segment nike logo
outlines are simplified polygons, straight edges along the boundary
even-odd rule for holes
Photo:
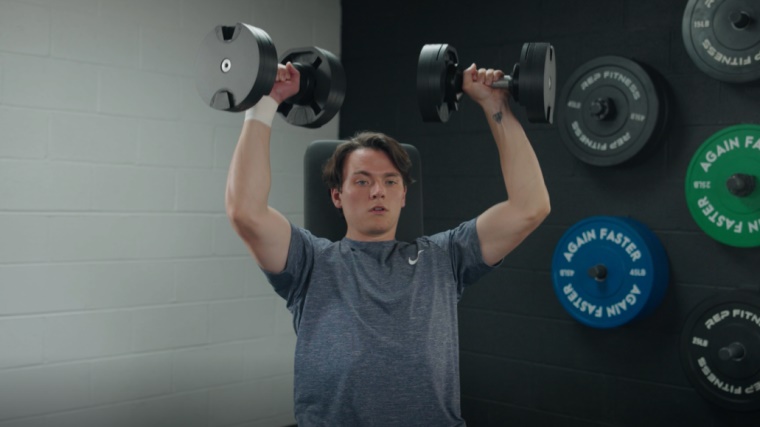
[[[414,265],[418,262],[419,258],[419,255],[425,250],[419,250],[415,259],[413,259],[410,257],[409,256],[408,261],[409,265]]]

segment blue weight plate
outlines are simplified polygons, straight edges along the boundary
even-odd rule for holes
[[[669,267],[666,252],[656,235],[640,222],[628,218],[605,216],[594,216],[576,223],[562,236],[555,249],[552,264],[552,271],[554,290],[561,304],[572,317],[585,325],[597,328],[614,328],[648,315],[661,303],[669,280]]]

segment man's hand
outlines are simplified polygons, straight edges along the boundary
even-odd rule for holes
[[[483,68],[478,69],[474,63],[463,72],[463,91],[472,99],[482,107],[489,111],[499,111],[503,107],[509,108],[508,103],[509,93],[507,89],[497,88],[492,88],[491,84],[496,81],[501,80],[505,75],[503,71]]]
[[[298,93],[300,89],[300,72],[288,61],[286,65],[278,64],[278,68],[275,83],[269,95],[272,98],[279,104]]]

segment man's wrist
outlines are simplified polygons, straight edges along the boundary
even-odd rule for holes
[[[270,127],[271,127],[279,105],[274,99],[269,96],[264,96],[251,108],[245,111],[245,121],[252,120],[257,120]]]

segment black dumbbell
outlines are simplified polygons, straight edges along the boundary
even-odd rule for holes
[[[203,101],[214,109],[233,112],[245,111],[253,106],[264,96],[269,94],[274,84],[279,63],[291,62],[301,75],[299,93],[281,103],[278,110],[290,124],[312,128],[317,128],[328,122],[340,111],[345,95],[345,76],[341,62],[329,51],[316,47],[290,49],[278,62],[276,50],[269,35],[263,30],[244,23],[238,23],[234,26],[218,26],[206,36],[196,57],[196,88]]]
[[[511,96],[525,108],[530,122],[543,123],[553,123],[556,77],[556,66],[554,48],[548,43],[525,43],[522,48],[519,62],[515,64],[511,74],[496,82],[491,86],[499,88],[508,88]],[[458,68],[458,56],[455,48],[447,44],[427,44],[421,50],[418,62],[417,89],[419,107],[424,122],[447,122],[452,112],[459,110],[459,102],[462,92],[462,70]]]

